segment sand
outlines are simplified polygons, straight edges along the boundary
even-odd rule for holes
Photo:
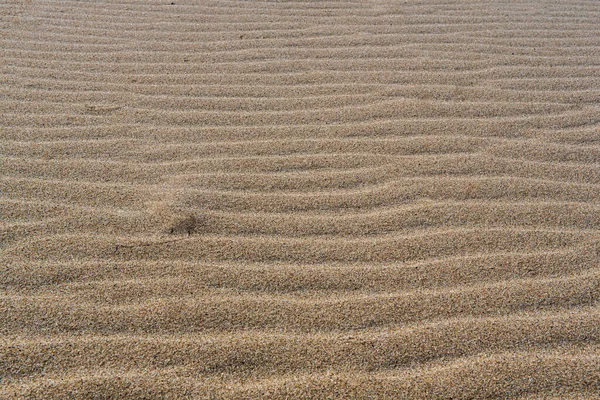
[[[473,1],[461,0],[283,1],[183,0],[145,1],[5,0],[0,6],[0,390],[1,399],[349,399],[596,399],[600,392],[600,7],[598,1]]]

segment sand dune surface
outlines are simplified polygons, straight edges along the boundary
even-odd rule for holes
[[[598,399],[600,394],[600,2],[589,0],[268,1],[196,0],[4,0],[0,12],[0,399]]]

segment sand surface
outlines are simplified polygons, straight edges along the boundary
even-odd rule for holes
[[[251,399],[255,398],[524,399],[597,399],[600,389],[600,1],[490,1],[450,0],[296,1],[172,0],[116,1],[3,0],[0,6],[0,399]]]

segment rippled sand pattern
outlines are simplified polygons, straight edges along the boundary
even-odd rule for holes
[[[172,0],[116,1],[4,0],[0,12],[0,399],[346,399],[350,398],[425,399],[597,399],[600,390],[600,1],[482,1],[452,0],[294,1]]]

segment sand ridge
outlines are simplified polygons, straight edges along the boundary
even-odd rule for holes
[[[0,8],[0,398],[13,399],[240,399],[257,398],[506,399],[594,399],[600,394],[600,30],[600,3],[586,0],[465,1],[313,0],[272,1],[194,0],[142,1],[5,0]]]

